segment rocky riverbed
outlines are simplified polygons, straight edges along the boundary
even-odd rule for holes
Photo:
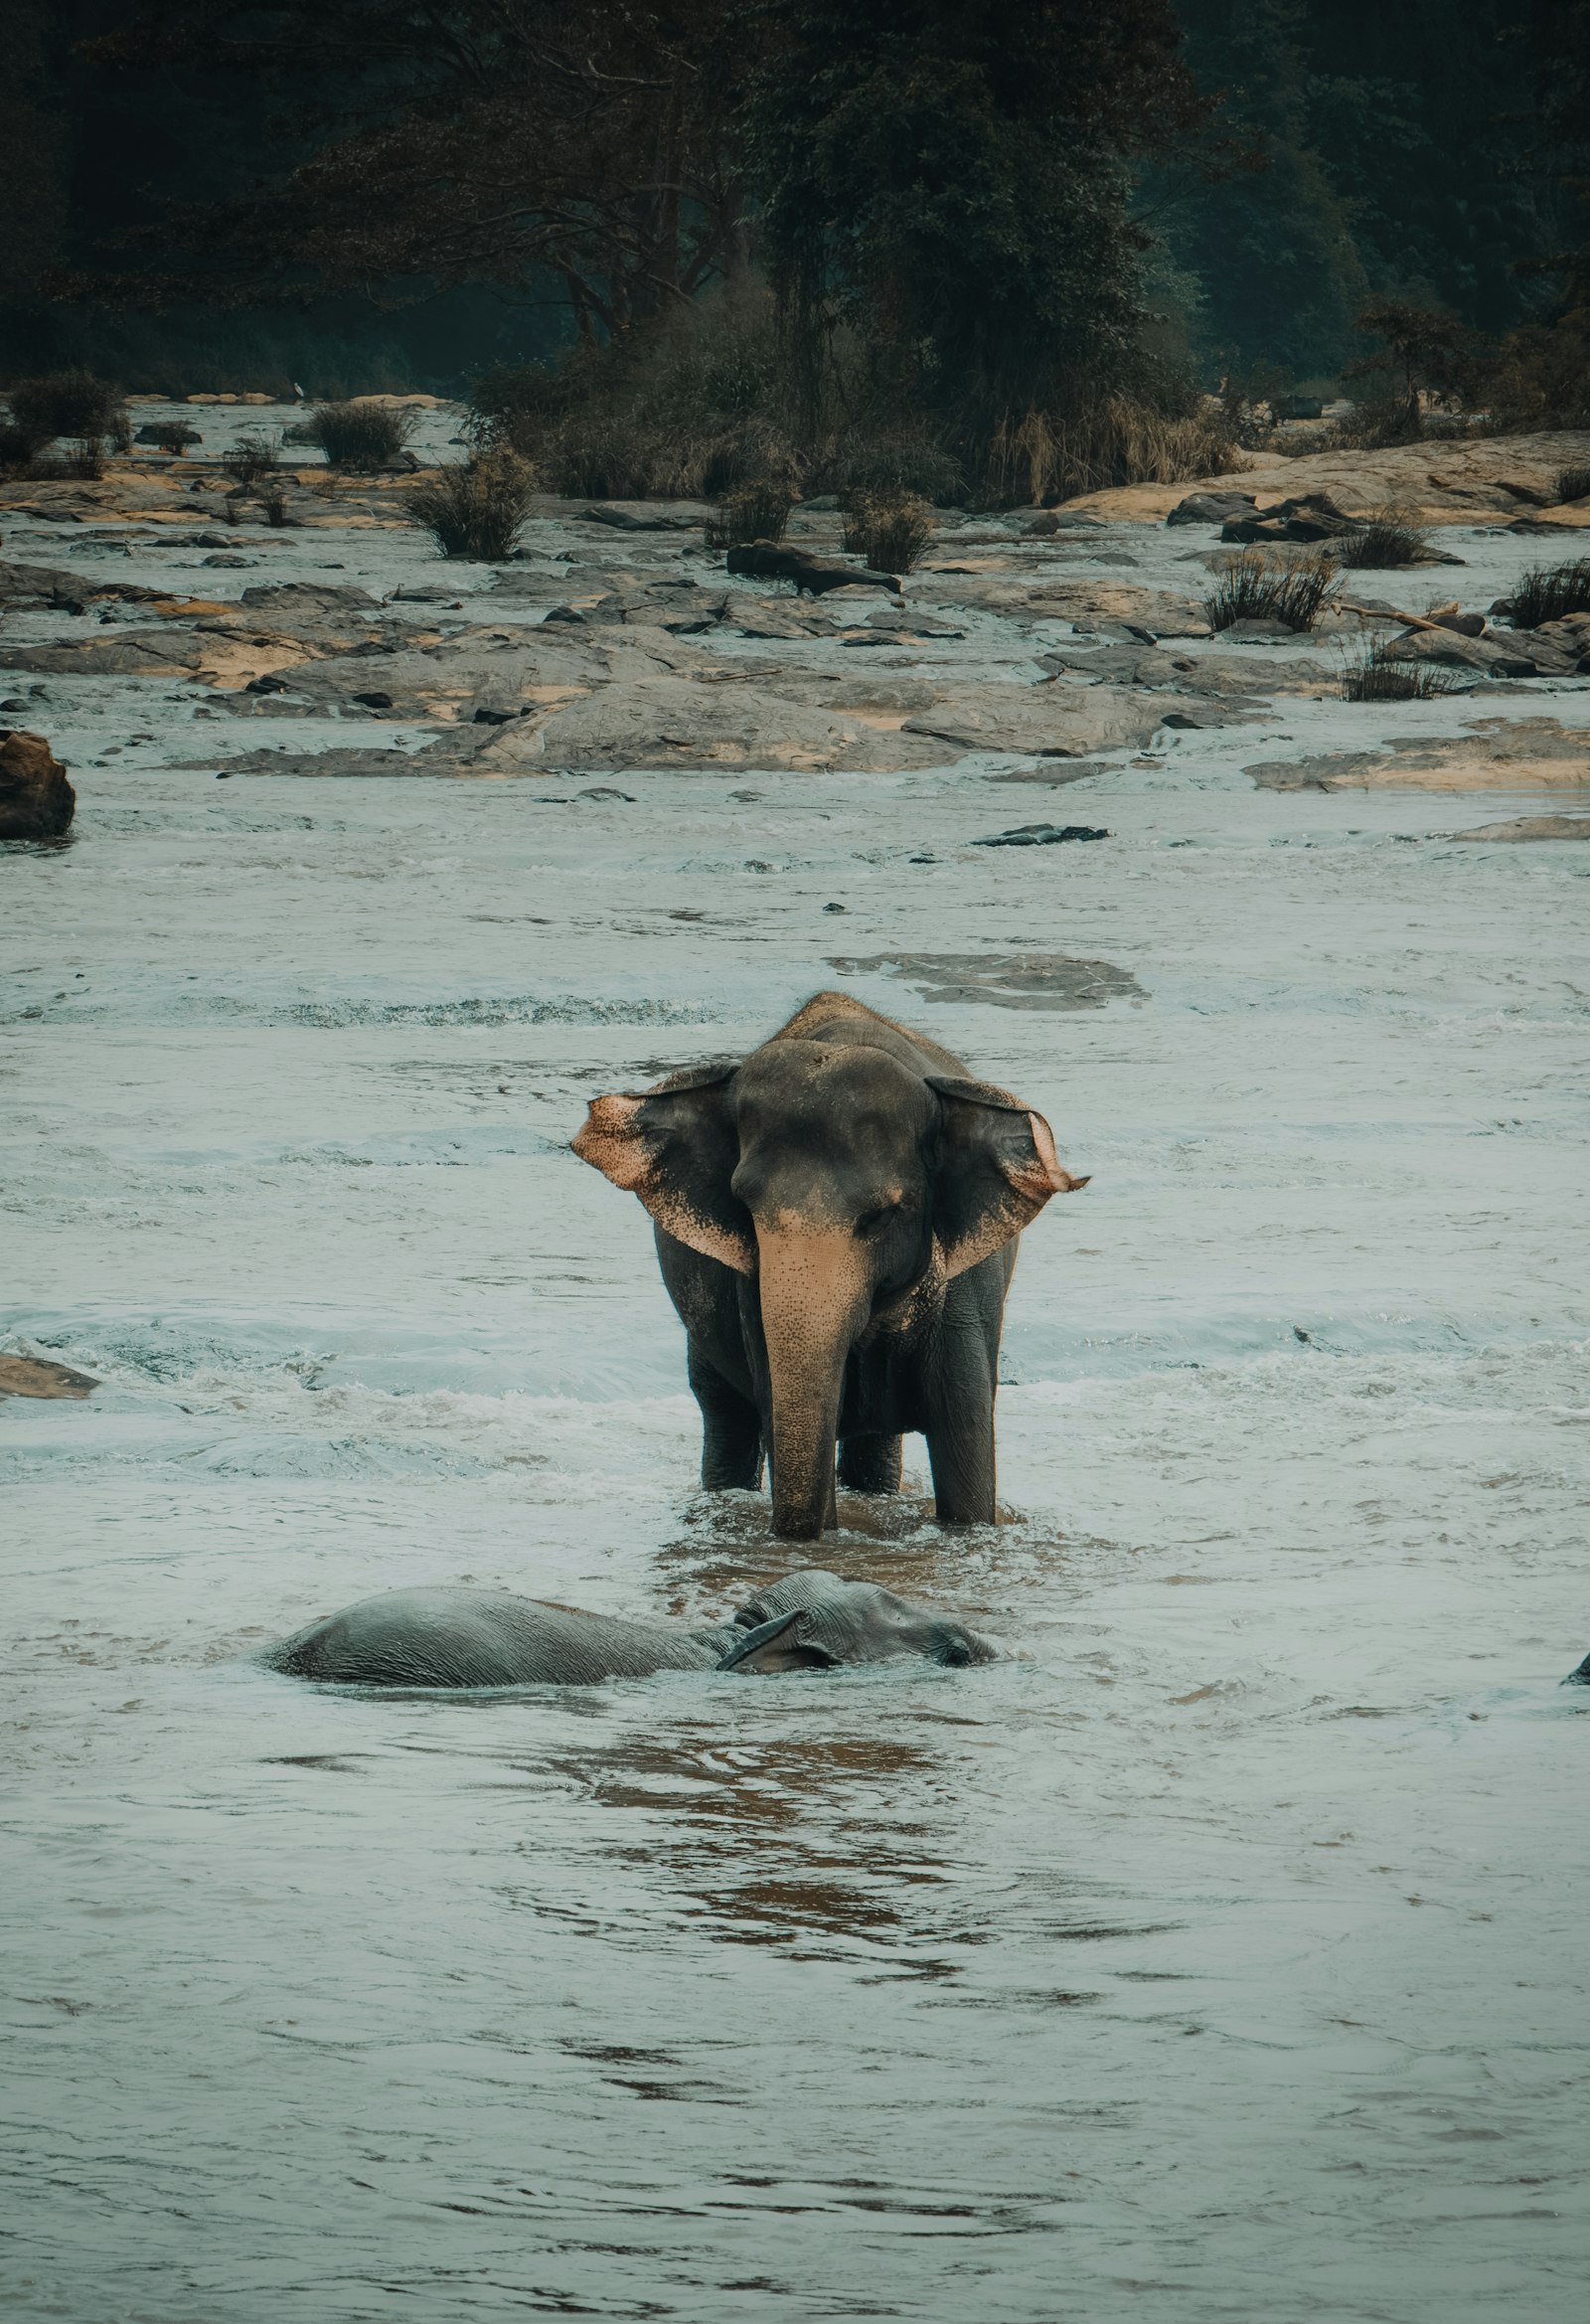
[[[1269,2324],[1294,2312],[1413,2324],[1573,2313],[1582,2294],[1583,1691],[1556,1685],[1585,1651],[1584,885],[1590,697],[1571,639],[1487,631],[1525,673],[1451,652],[1433,700],[1345,703],[1342,664],[1440,604],[1487,613],[1531,566],[1576,554],[1550,485],[1590,438],[1417,447],[1442,566],[1349,577],[1355,604],[1304,637],[1209,633],[1221,525],[1164,522],[1194,486],[996,518],[949,515],[905,587],[805,598],[726,575],[691,509],[540,502],[513,564],[449,565],[401,520],[401,477],[338,486],[306,463],[278,526],[225,490],[225,441],[272,415],[204,407],[199,459],[9,489],[0,516],[0,724],[44,736],[78,793],[67,838],[1,849],[0,1446],[7,1514],[5,2294],[15,2315],[257,2324],[565,2312],[737,2324],[746,2314],[1114,2324],[1153,2302],[1192,2324]],[[1043,1109],[1086,1188],[1028,1235],[1012,1297],[1001,1403],[1003,1525],[946,1538],[926,1518],[919,1446],[893,1508],[848,1500],[823,1562],[954,1609],[1031,1660],[743,1686],[706,1674],[478,1701],[321,1696],[249,1666],[252,1646],[385,1585],[477,1580],[617,1614],[710,1619],[787,1564],[757,1499],[695,1495],[696,1423],[643,1214],[566,1153],[587,1096],[748,1045],[829,982],[916,1023]],[[1203,480],[1204,490],[1409,502],[1420,481],[1404,452]],[[798,510],[790,541],[836,555],[837,513]],[[458,456],[446,408],[415,434],[419,457]]]

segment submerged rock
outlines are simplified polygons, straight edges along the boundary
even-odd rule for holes
[[[1250,765],[1245,770],[1261,788],[1287,790],[1390,787],[1453,791],[1590,788],[1590,734],[1549,719],[1497,719],[1475,721],[1464,735],[1442,739],[1397,738],[1363,751]]]
[[[828,965],[846,972],[894,971],[927,1002],[944,1004],[985,1003],[1024,1011],[1067,1011],[1100,1008],[1116,997],[1142,1000],[1148,996],[1131,973],[1107,961],[1042,952],[1008,955],[895,952],[859,957],[829,956]]]
[[[41,840],[58,838],[69,829],[75,813],[76,795],[64,765],[56,760],[45,738],[31,732],[11,732],[0,741],[0,840]]]
[[[728,549],[726,560],[727,571],[733,576],[793,582],[800,593],[819,595],[852,585],[876,586],[897,594],[900,586],[898,576],[816,558],[808,553],[763,542]]]
[[[43,1400],[83,1401],[99,1384],[97,1379],[52,1361],[12,1355],[0,1355],[0,1395]]]
[[[1512,843],[1547,841],[1590,841],[1590,816],[1548,815],[1524,818],[1482,826],[1448,835],[1455,841]]]
[[[1037,823],[1014,828],[995,835],[973,840],[970,844],[983,847],[1018,847],[1042,846],[1072,842],[1087,842],[1103,840],[1111,836],[1108,828],[1074,825],[1060,826],[1044,823]]]

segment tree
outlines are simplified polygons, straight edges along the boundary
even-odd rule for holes
[[[1179,58],[1180,30],[1168,0],[1034,0],[1020,11],[982,0],[772,0],[747,14],[760,28],[761,64],[748,101],[748,159],[761,195],[764,249],[797,344],[813,357],[836,320],[849,321],[877,353],[880,394],[953,415],[970,435],[984,434],[1008,414],[1125,385],[1137,358],[1144,236],[1128,221],[1129,162],[1202,131],[1210,112]]]
[[[399,291],[483,280],[517,286],[549,275],[560,286],[583,336],[618,335],[691,297],[743,249],[745,194],[729,126],[712,91],[726,27],[723,0],[665,0],[663,5],[611,5],[608,0],[270,0],[242,9],[232,0],[158,0],[89,46],[97,62],[149,73],[204,57],[209,72],[238,75],[271,90],[288,165],[274,180],[228,201],[172,209],[136,240],[140,249],[181,248],[181,270],[130,269],[115,279],[123,297],[154,304],[185,296],[243,304],[285,292]]]

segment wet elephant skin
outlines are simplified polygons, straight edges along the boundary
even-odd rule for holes
[[[727,1625],[690,1631],[682,1626],[630,1621],[536,1601],[507,1591],[457,1586],[395,1590],[358,1602],[268,1647],[258,1658],[268,1669],[329,1684],[445,1689],[556,1684],[593,1684],[607,1678],[647,1676],[664,1669],[730,1669],[741,1675],[767,1675],[914,1657],[954,1668],[997,1658],[1000,1648],[948,1617],[911,1605],[883,1588],[813,1570],[794,1574],[760,1591]]]
[[[920,1430],[927,1442],[939,1519],[948,1524],[992,1522],[995,1512],[994,1407],[1003,1312],[1021,1232],[1054,1194],[1083,1186],[1060,1166],[1047,1122],[1010,1092],[973,1079],[953,1055],[841,994],[822,993],[747,1059],[683,1071],[648,1090],[596,1098],[573,1150],[644,1204],[653,1219],[663,1279],[689,1334],[689,1379],[704,1417],[703,1483],[709,1490],[759,1488],[765,1455],[771,1457],[774,1533],[811,1540],[835,1522],[835,1448],[841,1483],[856,1491],[892,1492],[899,1483],[901,1434]]]

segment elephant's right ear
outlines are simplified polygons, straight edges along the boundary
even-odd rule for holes
[[[748,1212],[733,1198],[729,1184],[740,1157],[729,1092],[736,1063],[683,1070],[647,1092],[607,1094],[590,1101],[586,1122],[572,1142],[572,1150],[621,1188],[634,1193],[664,1232],[699,1252],[748,1275],[755,1266],[754,1228]]]

